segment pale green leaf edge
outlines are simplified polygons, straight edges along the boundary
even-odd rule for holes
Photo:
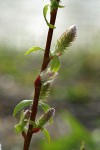
[[[48,22],[48,21],[46,17],[48,9],[48,7],[51,5],[48,4],[44,6],[43,11],[43,15],[46,22],[49,27],[54,29],[56,27],[54,26]]]
[[[44,51],[45,50],[39,47],[32,47],[27,51],[26,51],[25,55],[27,55],[33,52],[40,50]]]
[[[13,116],[15,117],[17,113],[25,107],[31,105],[33,101],[34,100],[24,100],[19,103],[18,104],[14,109]]]
[[[48,144],[50,144],[50,135],[47,129],[45,128],[43,128],[42,131],[45,136],[46,139]]]
[[[49,108],[50,110],[50,106],[47,104],[40,101],[39,104],[42,108],[44,111],[45,113]]]
[[[23,108],[32,104],[33,100],[24,100],[19,103],[17,105],[14,109],[13,116],[15,117],[17,113],[23,109]],[[39,104],[41,106],[44,111],[45,112],[51,107],[47,104],[40,101]]]

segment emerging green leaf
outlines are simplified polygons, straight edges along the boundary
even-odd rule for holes
[[[60,66],[60,61],[58,57],[59,56],[54,55],[56,56],[53,56],[51,67],[51,70],[55,72],[57,72],[59,70]]]
[[[27,51],[26,51],[25,55],[29,54],[36,51],[40,50],[44,51],[45,50],[39,47],[32,47]]]
[[[15,132],[18,134],[25,130],[24,127],[25,127],[24,124],[16,124],[15,127]]]
[[[15,108],[13,114],[13,116],[16,116],[17,113],[23,109],[23,108],[32,104],[33,100],[24,100],[20,102]]]
[[[43,9],[43,12],[44,18],[47,24],[50,28],[56,28],[51,24],[49,23],[46,17],[48,9],[48,7],[50,7],[49,3],[48,5],[45,5]]]
[[[64,8],[66,6],[62,6],[58,4],[60,3],[56,0],[50,0],[51,2],[51,11],[54,9],[60,8]]]
[[[42,128],[42,131],[45,136],[46,139],[48,144],[50,144],[50,135],[47,129],[46,128]]]

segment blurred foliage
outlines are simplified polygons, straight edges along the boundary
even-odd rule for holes
[[[100,71],[100,51],[96,50],[94,52],[84,51],[81,48],[79,53],[79,51],[69,52],[62,58],[61,57],[61,62],[62,68],[60,72],[59,70],[59,76],[57,80],[54,84],[52,88],[52,96],[54,100],[58,97],[69,100],[74,101],[87,101],[92,99],[95,100],[100,98]],[[41,53],[36,52],[36,54],[32,56],[24,56],[24,51],[18,51],[15,49],[10,49],[6,47],[1,47],[0,50],[0,63],[1,61],[0,70],[0,76],[9,75],[13,77],[16,82],[21,84],[24,86],[32,87],[33,86],[33,82],[40,69],[41,59]]]
[[[100,75],[100,52],[98,49],[94,51],[84,50],[81,48],[80,47],[80,51],[72,51],[68,52],[66,56],[62,58],[62,69],[60,73],[59,71],[59,79],[57,80],[57,84],[55,88],[54,86],[52,91],[53,95],[53,98],[58,97],[60,97],[60,99],[65,99],[65,98],[70,101],[78,101],[85,102],[91,100],[99,100],[100,96]]]
[[[80,104],[86,104],[90,103],[94,101],[99,101],[100,97],[100,56],[99,45],[94,45],[88,48],[84,47],[84,49],[80,47],[77,51],[71,47],[71,50],[67,52],[67,54],[61,58],[61,62],[62,68],[60,72],[59,70],[59,75],[53,85],[51,90],[51,94],[49,98],[49,102],[55,107],[58,115],[61,116],[61,112],[59,112],[59,108],[61,111],[68,109],[68,103]],[[27,89],[25,91],[24,87],[30,88],[28,89],[33,91],[33,84],[34,80],[39,72],[42,60],[43,53],[36,52],[36,54],[32,55],[25,56],[24,54],[27,50],[18,51],[18,49],[1,46],[0,49],[0,102],[1,100],[0,110],[4,111],[2,108],[5,106],[8,115],[10,109],[12,108],[16,101],[12,100],[13,104],[9,105],[11,98],[11,94],[10,90],[19,84],[21,85],[20,90],[21,92],[18,91],[17,94],[19,98],[23,89],[24,89],[23,94],[24,95],[29,92]],[[36,136],[36,140],[33,141],[33,146],[35,145],[36,149],[51,150],[79,150],[83,140],[85,142],[86,150],[99,150],[100,145],[99,136],[100,129],[98,128],[93,130],[93,132],[87,131],[87,129],[81,124],[71,115],[66,112],[62,114],[63,121],[66,122],[66,126],[69,130],[64,132],[66,134],[57,134],[63,130],[67,130],[63,128],[63,122],[58,118],[61,129],[60,127],[58,130],[56,125],[54,125],[52,140],[50,145],[45,144],[42,140],[42,146],[40,143],[40,134]],[[71,106],[74,110],[73,114],[77,112],[80,117],[79,111],[83,116],[83,123],[86,125],[92,119],[88,116],[88,110],[89,112],[89,116],[92,112],[91,116],[94,115],[92,120],[98,116],[99,112],[99,103],[95,104],[94,103],[89,106],[85,105],[85,110],[79,104],[76,108],[76,105]],[[2,136],[1,141],[4,145],[5,150],[8,149],[8,144],[10,149],[14,149],[14,145],[20,149],[22,145],[22,141],[19,141],[19,138],[15,134],[10,137],[11,142],[8,142],[10,132],[7,134],[8,126],[6,127],[4,126],[8,123],[3,124],[3,119],[0,127],[1,128],[0,133]],[[5,92],[5,97],[7,94],[7,98],[2,100],[3,89]],[[14,79],[14,87],[10,88],[10,82]],[[95,124],[100,125],[99,121],[100,119],[96,119],[98,120],[94,120]],[[13,129],[14,123],[9,125],[12,131]],[[4,87],[4,85],[8,87],[8,94],[7,91]],[[12,137],[14,140],[14,144],[12,147]],[[84,110],[86,120],[84,118],[83,112]],[[7,140],[4,141],[2,140],[6,137]],[[2,130],[6,128],[6,132]],[[54,121],[56,123],[56,116]],[[1,106],[4,102],[3,107]],[[7,122],[7,118],[6,120],[5,122]],[[91,112],[90,110],[91,105]],[[10,79],[12,80],[7,80]],[[96,147],[95,145],[96,142]]]
[[[86,150],[95,150],[93,149],[97,150],[89,132],[77,121],[79,120],[77,120],[69,113],[64,112],[62,116],[65,122],[66,122],[66,126],[70,125],[70,133],[65,135],[66,136],[61,136],[56,139],[53,139],[53,140],[50,145],[44,144],[43,146],[43,150],[52,150],[50,149],[55,150],[79,150],[82,142],[83,140],[86,144]]]
[[[38,60],[39,59],[34,56],[32,57],[33,56],[28,57],[23,54],[26,52],[22,51],[18,51],[15,49],[5,47],[1,47],[0,50],[0,59],[1,63],[0,68],[0,75],[6,75],[4,74],[11,75],[14,79],[15,81],[27,86],[29,86],[34,83],[33,82],[35,79],[38,72],[38,63],[33,63],[38,61],[40,64],[40,59]]]

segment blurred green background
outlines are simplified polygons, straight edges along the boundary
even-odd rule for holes
[[[78,29],[77,37],[76,40],[64,56],[61,57],[61,67],[58,77],[52,86],[51,93],[48,99],[49,104],[57,110],[55,115],[53,124],[50,126],[48,126],[51,136],[51,145],[46,144],[46,142],[42,133],[37,134],[33,136],[32,142],[30,150],[79,150],[81,145],[83,141],[85,142],[86,150],[100,150],[100,50],[100,8],[100,0],[86,0],[88,1],[72,0],[70,1],[62,0],[62,5],[67,6],[63,9],[59,9],[56,24],[56,28],[54,34],[52,45],[52,50],[56,41],[63,32],[71,25],[76,24]],[[44,4],[48,3],[48,0],[43,1],[37,0],[16,0],[18,1],[6,0],[4,1],[0,0],[0,142],[2,145],[3,150],[21,150],[23,146],[23,140],[21,136],[15,134],[14,130],[14,126],[17,121],[16,119],[12,117],[13,110],[17,103],[24,99],[33,99],[34,88],[33,84],[35,79],[39,72],[41,66],[43,54],[38,52],[32,55],[25,56],[24,53],[32,46],[39,46],[44,48],[48,29],[43,18],[42,11]],[[40,109],[38,113],[42,113]]]

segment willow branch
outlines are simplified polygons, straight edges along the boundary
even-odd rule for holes
[[[35,121],[36,116],[37,112],[38,103],[39,99],[40,92],[42,83],[41,84],[40,76],[38,76],[35,81],[34,83],[35,87],[35,90],[34,99],[32,107],[32,111],[30,119],[31,121]],[[51,43],[53,34],[53,29],[51,28],[49,28],[47,38],[45,50],[43,61],[42,65],[41,70],[42,71],[46,69],[50,60],[49,56],[50,52]],[[32,131],[32,126],[30,123],[26,137],[24,141],[24,145],[23,150],[29,150],[30,142],[33,134]],[[51,11],[50,18],[50,24],[55,25],[56,18],[57,14],[57,10],[59,9],[54,9]],[[58,0],[59,3],[60,0]]]

